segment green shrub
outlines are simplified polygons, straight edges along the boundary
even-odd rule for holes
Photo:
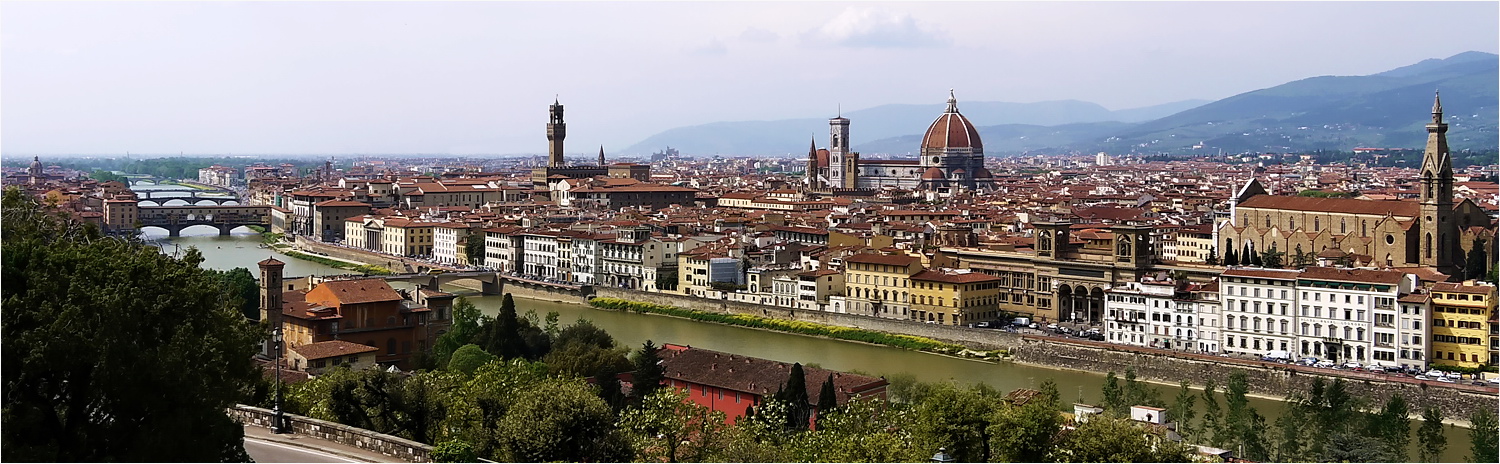
[[[442,442],[433,447],[430,457],[433,462],[446,463],[465,463],[478,462],[478,457],[472,445],[462,440],[455,439]]]
[[[732,315],[692,310],[670,306],[612,298],[595,298],[589,301],[593,307],[667,315],[701,321],[764,329],[885,345],[909,349],[953,354],[965,350],[962,346],[945,343],[928,338],[901,334],[893,334],[869,330],[739,314]]]

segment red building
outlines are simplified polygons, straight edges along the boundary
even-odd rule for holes
[[[659,351],[665,373],[666,384],[672,387],[686,390],[691,401],[727,415],[727,423],[733,424],[737,418],[745,415],[747,409],[775,393],[788,380],[793,364],[666,343]],[[885,398],[888,383],[885,379],[804,366],[806,388],[816,416],[816,403],[824,384],[832,374],[838,404],[843,404],[853,397],[872,397]]]

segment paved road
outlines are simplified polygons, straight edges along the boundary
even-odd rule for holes
[[[244,448],[254,462],[263,463],[296,463],[300,462],[317,463],[362,462],[345,457],[295,446],[291,446],[249,437],[246,436]]]

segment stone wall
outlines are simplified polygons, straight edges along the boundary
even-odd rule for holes
[[[379,453],[406,462],[430,462],[431,446],[403,438],[352,427],[346,425],[290,414],[283,414],[291,424],[292,433],[321,439]],[[238,405],[229,410],[230,415],[244,424],[270,429],[274,421],[274,414],[272,410],[244,405]]]
[[[593,296],[614,298],[673,306],[688,309],[725,314],[740,314],[761,316],[900,334],[914,335],[967,346],[974,349],[1008,349],[1021,345],[1020,336],[1000,330],[988,329],[972,329],[964,327],[917,323],[905,320],[879,318],[870,316],[793,309],[728,300],[714,300],[675,294],[647,292],[616,288],[597,287]]]
[[[1115,371],[1121,375],[1127,367],[1132,367],[1140,379],[1175,384],[1184,380],[1195,386],[1202,386],[1211,380],[1222,388],[1233,371],[1244,370],[1251,393],[1279,397],[1298,392],[1308,392],[1314,379],[1321,378],[1330,383],[1336,377],[1316,373],[1291,365],[1206,356],[1184,356],[1180,354],[1153,353],[1108,346],[1102,343],[1090,343],[1026,336],[1022,345],[1013,351],[1014,361],[1093,372]],[[1414,412],[1433,406],[1439,408],[1448,418],[1463,419],[1480,408],[1495,409],[1497,396],[1480,388],[1461,385],[1431,385],[1420,382],[1392,381],[1370,378],[1345,378],[1349,393],[1354,397],[1367,399],[1376,409],[1394,394],[1401,394]],[[1340,373],[1340,377],[1352,377],[1353,373]]]
[[[504,292],[508,293],[517,298],[525,298],[537,300],[576,304],[582,304],[586,302],[586,297],[575,291],[559,288],[553,286],[529,284],[525,281],[509,278],[502,276],[504,283]]]
[[[397,258],[369,251],[341,247],[308,239],[307,237],[297,236],[296,241],[297,247],[303,250],[316,252],[334,258],[359,262],[384,267],[398,273],[406,272],[402,260]]]

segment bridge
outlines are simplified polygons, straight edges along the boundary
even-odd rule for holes
[[[178,237],[183,229],[201,224],[218,228],[221,235],[228,235],[236,227],[252,225],[269,228],[271,223],[270,206],[157,206],[137,208],[140,227],[158,227],[167,230],[170,237]]]
[[[465,272],[448,272],[436,274],[426,273],[403,274],[384,276],[380,277],[388,281],[409,282],[436,290],[441,291],[441,284],[450,283],[460,280],[472,280],[480,283],[481,294],[488,295],[495,295],[502,294],[504,285],[502,276],[496,271],[469,271]]]
[[[214,202],[221,205],[227,202],[233,201],[237,203],[242,203],[237,195],[227,192],[206,192],[195,189],[187,189],[177,190],[135,191],[138,203],[150,201],[159,205],[174,199],[182,200],[191,205],[205,200]],[[231,196],[201,196],[204,195],[222,195],[227,193]],[[187,193],[187,196],[179,196],[183,193]]]

